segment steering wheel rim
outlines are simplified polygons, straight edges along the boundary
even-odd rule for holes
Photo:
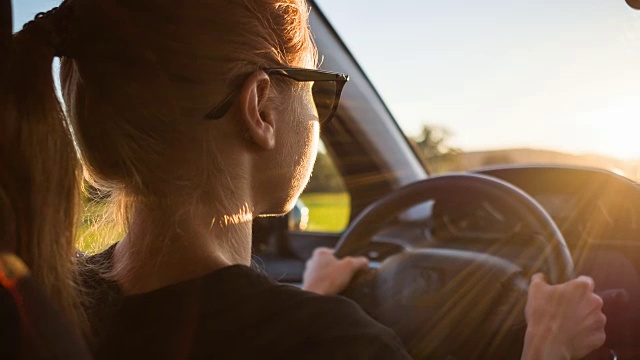
[[[541,232],[541,238],[545,244],[545,253],[543,257],[546,267],[548,281],[553,284],[562,283],[574,279],[574,265],[564,238],[557,226],[545,210],[529,195],[515,186],[499,179],[484,175],[476,174],[450,174],[430,178],[410,184],[399,189],[372,203],[353,220],[348,228],[342,235],[335,247],[335,255],[339,258],[355,254],[359,250],[366,247],[375,233],[381,229],[387,221],[410,208],[430,200],[445,200],[452,192],[476,190],[474,192],[499,199],[509,206],[517,216],[537,230]]]

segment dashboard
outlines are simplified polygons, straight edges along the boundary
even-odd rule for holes
[[[509,167],[488,169],[477,172],[502,179],[522,189],[537,201],[549,214],[559,227],[570,248],[588,242],[627,242],[640,244],[640,185],[624,177],[602,170],[573,167],[554,167],[533,166],[529,167]]]
[[[528,167],[511,167],[484,169],[476,172],[504,180],[523,190],[543,207],[557,225],[571,251],[599,244],[621,244],[640,247],[640,185],[628,179],[609,172],[589,168],[532,166]],[[361,253],[375,260],[382,260],[402,249],[428,247],[474,248],[482,252],[500,247],[514,254],[520,253],[531,245],[533,232],[504,205],[479,196],[469,196],[465,194],[451,194],[446,201],[434,204],[428,220],[400,221],[390,224],[377,234],[368,248]]]
[[[564,237],[575,264],[577,273],[595,277],[601,289],[626,288],[638,304],[637,308],[640,316],[640,185],[618,175],[604,171],[584,168],[530,166],[485,169],[477,172],[504,180],[523,190],[543,207],[554,221]],[[392,255],[407,249],[424,248],[442,248],[468,250],[491,254],[511,260],[529,274],[546,269],[540,264],[541,245],[539,236],[516,216],[503,204],[478,196],[451,194],[445,202],[435,203],[428,219],[417,221],[397,221],[386,226],[360,254],[379,262]]]

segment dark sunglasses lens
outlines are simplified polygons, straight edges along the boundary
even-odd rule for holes
[[[337,90],[337,85],[335,81],[315,81],[312,88],[313,97],[317,110],[320,123],[325,123],[329,121],[337,102],[336,96]]]

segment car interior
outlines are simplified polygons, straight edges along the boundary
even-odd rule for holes
[[[553,282],[562,282],[578,275],[592,276],[596,283],[596,292],[606,294],[604,311],[608,318],[606,346],[591,358],[639,358],[640,354],[635,338],[640,318],[640,246],[637,241],[640,224],[640,184],[609,171],[577,166],[539,165],[495,166],[464,173],[431,177],[402,134],[376,91],[322,13],[313,5],[311,23],[325,67],[348,73],[352,80],[346,88],[337,117],[321,134],[326,152],[335,166],[350,200],[348,227],[338,232],[289,230],[285,218],[260,218],[254,225],[254,255],[256,264],[276,280],[296,285],[301,284],[305,261],[318,246],[334,247],[339,255],[363,255],[369,257],[372,270],[358,275],[343,295],[355,300],[374,318],[395,330],[416,358],[517,358],[520,353],[524,319],[522,315],[528,279],[533,273],[542,271]]]
[[[309,1],[312,10],[310,20],[324,68],[350,75],[350,81],[344,90],[336,118],[321,131],[322,150],[334,167],[343,193],[347,194],[344,224],[328,229],[302,227],[288,216],[257,218],[253,224],[253,264],[279,282],[300,286],[306,262],[316,247],[334,247],[338,256],[361,255],[370,259],[370,270],[359,273],[342,295],[353,299],[372,317],[395,331],[415,358],[465,359],[475,358],[519,358],[525,326],[523,312],[529,277],[536,272],[543,272],[551,283],[561,283],[579,275],[589,275],[595,280],[597,293],[606,294],[604,311],[607,316],[607,340],[604,348],[588,357],[592,359],[638,359],[640,354],[637,336],[640,325],[640,184],[609,171],[585,167],[550,165],[520,165],[484,167],[473,171],[434,176],[402,131],[374,86],[315,1]]]

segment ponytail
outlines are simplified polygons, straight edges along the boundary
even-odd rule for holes
[[[86,331],[87,327],[75,279],[75,230],[78,224],[80,197],[80,171],[71,131],[55,92],[52,70],[52,64],[57,51],[50,19],[41,15],[14,36],[10,46],[10,57],[7,71],[0,87],[0,216],[0,243],[4,248],[19,255],[31,270],[32,274],[56,304],[81,331]]]

